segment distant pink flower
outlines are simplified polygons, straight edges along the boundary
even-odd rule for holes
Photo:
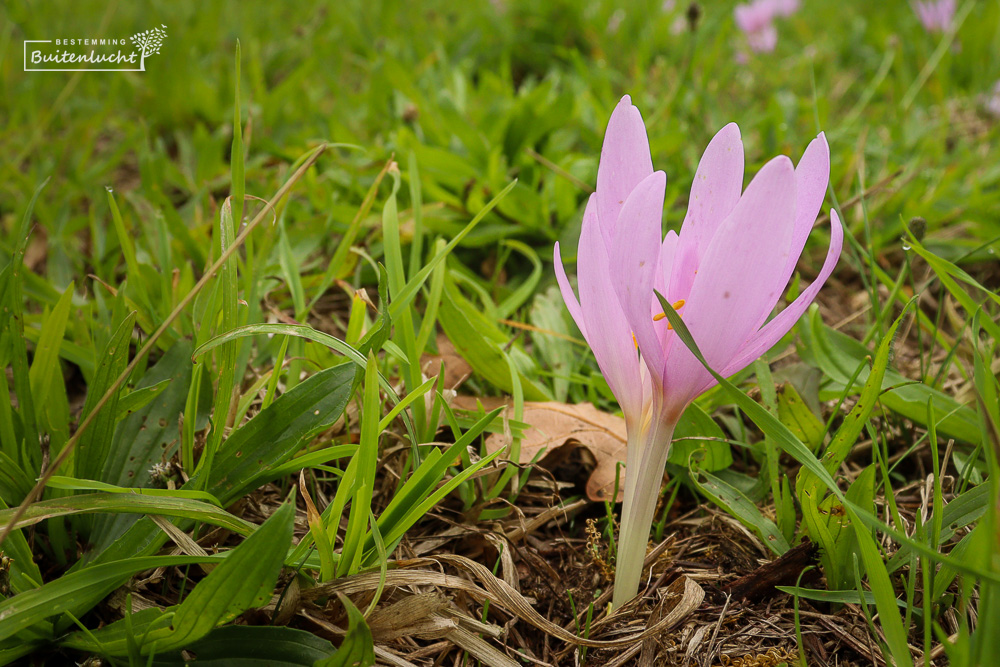
[[[914,0],[913,7],[923,27],[929,32],[944,32],[951,26],[956,9],[956,0]]]
[[[800,9],[800,4],[799,0],[770,0],[772,6],[772,10],[775,16],[789,17],[795,13]]]
[[[725,377],[744,369],[785,335],[806,310],[837,263],[844,235],[837,215],[831,211],[831,244],[821,273],[787,308],[768,320],[793,272],[823,201],[829,178],[829,149],[823,133],[810,143],[797,167],[784,155],[768,161],[742,193],[744,161],[740,129],[731,122],[712,139],[698,165],[681,231],[660,237],[666,175],[653,169],[642,115],[625,95],[610,117],[599,164],[596,189],[585,209],[577,256],[579,301],[564,271],[558,242],[554,249],[555,272],[566,305],[593,351],[602,372],[624,413],[628,435],[624,501],[613,604],[616,609],[636,593],[660,482],[677,422],[689,403],[716,382],[667,324],[653,290],[661,294],[677,309],[709,364]]]
[[[606,28],[606,32],[609,34],[615,34],[619,29],[626,16],[624,9],[618,9],[613,13],[609,19]]]
[[[748,46],[754,51],[760,53],[773,51],[777,41],[777,30],[773,20],[777,17],[788,17],[795,13],[800,7],[799,0],[753,0],[746,4],[737,5],[734,9],[734,17],[737,25],[746,37]],[[746,59],[745,54],[742,59]]]
[[[771,0],[755,0],[748,4],[737,5],[734,9],[734,16],[736,24],[745,35],[750,48],[756,52],[769,52],[774,49],[777,39],[777,32],[773,23],[774,15],[774,8]]]
[[[992,90],[983,97],[983,105],[987,113],[995,117],[1000,118],[1000,79],[992,86]]]

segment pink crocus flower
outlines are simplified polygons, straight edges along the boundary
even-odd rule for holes
[[[927,31],[932,33],[945,31],[951,26],[956,9],[956,0],[914,0],[913,7],[921,23]]]
[[[744,156],[738,125],[728,124],[711,140],[697,168],[681,232],[660,235],[666,175],[653,170],[646,132],[640,112],[625,95],[610,117],[599,164],[596,190],[586,205],[577,255],[579,300],[572,289],[563,266],[558,242],[554,249],[555,273],[566,305],[593,351],[602,372],[624,412],[628,437],[623,510],[613,604],[616,609],[636,594],[653,514],[674,429],[686,406],[716,382],[668,325],[653,290],[663,295],[679,313],[709,364],[724,376],[738,372],[758,358],[787,333],[805,311],[837,264],[844,235],[836,213],[831,211],[831,245],[819,276],[787,307],[768,321],[795,267],[821,207],[829,179],[829,149],[823,133],[810,143],[796,168],[785,155],[768,161],[743,192]]]
[[[734,9],[734,16],[736,24],[744,34],[751,49],[756,52],[770,52],[774,50],[777,40],[777,30],[774,24],[775,17],[788,17],[797,12],[800,7],[799,0],[753,0],[746,4],[737,5]]]
[[[773,12],[775,16],[789,17],[795,13],[800,9],[800,4],[799,0],[770,0]]]
[[[756,52],[760,53],[773,51],[777,41],[777,31],[773,21],[775,14],[775,9],[772,0],[755,0],[747,4],[737,5],[734,9],[734,18],[737,25],[744,34],[751,49]]]
[[[995,117],[1000,119],[1000,79],[994,85],[989,93],[983,96],[982,100],[985,111]]]

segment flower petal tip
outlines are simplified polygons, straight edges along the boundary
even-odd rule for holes
[[[741,132],[738,124],[734,122],[730,122],[719,130],[713,137],[705,151],[706,155],[712,149],[722,152],[737,152],[740,165],[740,173],[742,178],[743,146]]]
[[[782,155],[778,155],[767,162],[761,169],[759,173],[762,173],[766,171],[775,175],[780,175],[782,178],[786,176],[793,177],[795,168],[793,162],[788,156]]]
[[[830,150],[828,141],[824,132],[821,132],[810,142],[807,152],[811,146],[820,146],[826,162],[829,163],[829,158]]]

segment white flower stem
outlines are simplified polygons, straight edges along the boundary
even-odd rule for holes
[[[623,510],[618,545],[614,593],[612,607],[617,609],[634,597],[638,590],[651,526],[658,499],[664,467],[668,456],[675,424],[654,422],[646,433],[628,433]]]

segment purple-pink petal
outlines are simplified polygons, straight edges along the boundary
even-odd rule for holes
[[[587,333],[583,316],[579,302],[566,274],[561,256],[559,243],[556,242],[554,248],[554,266],[557,282],[567,308],[584,338],[587,339]]]
[[[683,313],[684,321],[709,364],[716,369],[724,367],[750,336],[762,324],[780,296],[782,286],[779,281],[787,261],[795,213],[795,175],[791,160],[781,155],[767,163],[751,182],[734,210],[719,228],[700,263]],[[664,376],[670,390],[671,402],[675,407],[692,399],[708,374],[689,350],[675,343],[668,356]]]
[[[744,152],[739,127],[734,123],[729,123],[715,135],[702,155],[692,183],[687,211],[680,233],[681,246],[694,245],[698,258],[703,256],[717,229],[733,210],[740,198],[743,185],[744,167]]]
[[[632,337],[632,333],[610,279],[611,268],[597,213],[596,195],[591,195],[584,214],[578,253],[577,276],[580,294],[580,304],[585,326],[587,341],[593,351],[602,372],[628,419],[636,419],[642,407],[642,390],[638,356]]]
[[[605,243],[610,246],[614,228],[617,223],[621,209],[632,190],[644,179],[653,173],[653,169],[646,130],[639,110],[632,104],[629,96],[625,95],[613,111],[607,127],[597,174],[597,213]]]
[[[830,214],[831,230],[831,241],[823,267],[817,277],[795,300],[768,322],[755,334],[751,337],[729,363],[719,371],[721,375],[728,376],[740,371],[770,349],[775,344],[791,329],[811,304],[837,264],[842,250],[844,234],[842,225],[835,211],[831,210]]]
[[[664,172],[658,171],[647,177],[631,192],[622,208],[609,251],[611,272],[610,277],[626,318],[648,368],[657,377],[662,373],[663,355],[650,312],[650,299],[653,292],[661,246],[661,223],[666,179]]]
[[[829,147],[824,134],[820,133],[809,145],[795,169],[796,187],[796,215],[789,257],[782,284],[786,284],[794,272],[798,259],[801,254],[821,208],[829,182],[830,168]]]

